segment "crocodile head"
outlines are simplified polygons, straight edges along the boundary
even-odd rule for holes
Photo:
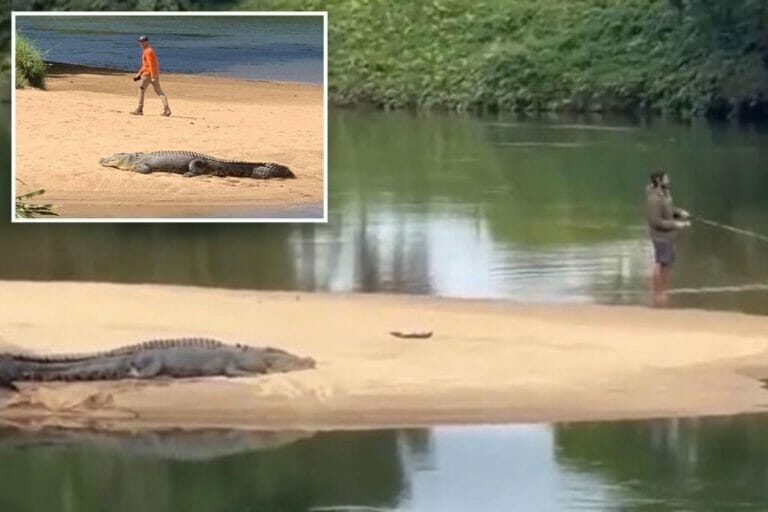
[[[267,366],[267,372],[272,373],[285,372],[304,369],[310,369],[316,366],[315,360],[310,357],[301,357],[276,348],[266,347],[262,355]]]
[[[310,369],[315,367],[315,363],[314,359],[308,357],[304,358],[279,349],[270,347],[262,348],[243,346],[239,346],[239,351],[237,355],[237,365],[239,369],[252,372],[267,373],[278,373],[306,369]]]
[[[135,161],[140,153],[117,153],[110,156],[102,158],[98,161],[102,166],[115,168],[123,170],[133,170]]]

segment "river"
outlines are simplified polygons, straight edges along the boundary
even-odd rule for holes
[[[329,122],[329,222],[324,225],[68,225],[0,226],[0,233],[13,250],[0,253],[0,279],[144,282],[254,289],[381,292],[503,299],[531,302],[570,302],[616,304],[646,304],[653,261],[645,223],[644,202],[648,173],[662,167],[670,172],[675,203],[709,220],[768,235],[768,129],[751,126],[683,125],[658,121],[641,123],[589,119],[529,120],[331,110]],[[697,221],[679,238],[677,263],[673,276],[671,305],[768,314],[768,242]]]

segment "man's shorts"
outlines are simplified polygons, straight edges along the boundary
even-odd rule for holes
[[[663,266],[672,266],[675,262],[675,251],[674,242],[669,240],[652,240],[654,248],[655,258],[656,263]]]

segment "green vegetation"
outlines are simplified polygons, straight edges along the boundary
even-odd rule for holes
[[[0,60],[0,87],[2,92],[0,95],[0,101],[5,102],[10,102],[10,71],[11,67],[10,56],[10,13],[7,9],[0,13],[0,50],[2,53],[2,60]]]
[[[57,10],[80,11],[104,11],[111,10],[118,11],[141,10],[188,10],[200,7],[201,2],[194,0],[12,0],[13,8],[18,11],[31,10]]]
[[[15,212],[17,217],[24,218],[29,218],[41,216],[59,216],[53,209],[53,205],[47,204],[32,204],[27,201],[32,198],[43,195],[45,192],[44,188],[29,193],[18,196],[15,199]],[[22,181],[17,179],[20,183]]]
[[[337,103],[372,103],[384,108],[441,107],[454,110],[571,111],[652,111],[688,115],[720,117],[729,115],[760,116],[768,115],[768,3],[761,0],[486,0],[434,0],[422,2],[392,2],[373,0],[319,2],[246,0],[237,4],[238,8],[290,7],[327,8],[330,14],[329,35],[330,98]]]
[[[35,47],[30,41],[20,34],[17,34],[16,41],[16,88],[22,88],[28,86],[43,88],[45,87],[45,79],[46,67],[42,52]]]
[[[740,117],[768,117],[768,1],[755,0],[427,0],[421,2],[374,0],[208,0],[15,0],[14,9],[205,9],[222,8],[243,10],[300,9],[329,10],[329,98],[336,104],[373,104],[383,108],[441,108],[460,111],[578,111],[664,112],[683,116]]]

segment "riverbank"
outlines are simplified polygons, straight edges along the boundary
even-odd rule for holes
[[[199,75],[162,74],[161,81],[174,115],[161,117],[162,105],[152,89],[146,93],[144,117],[128,114],[136,105],[136,87],[129,72],[54,63],[48,70],[47,90],[25,89],[16,91],[16,175],[25,185],[17,184],[17,193],[44,188],[47,193],[39,198],[40,203],[52,203],[63,217],[152,217],[156,216],[231,217],[243,211],[258,217],[260,211],[317,211],[316,205],[323,204],[324,187],[323,92],[322,86],[292,83],[260,82]],[[204,176],[191,178],[165,173],[143,175],[100,166],[99,159],[115,153],[156,150],[190,150],[224,158],[252,161],[273,161],[289,166],[298,179],[292,180],[260,180]]]
[[[449,2],[423,3],[332,2],[329,6],[329,96],[336,104],[372,104],[385,108],[445,109],[449,110],[582,113],[591,112],[646,114],[663,113],[678,117],[768,119],[767,83],[768,47],[762,36],[768,5],[758,2],[675,2],[664,0],[596,0],[545,2],[534,0],[514,0],[506,2],[457,0]],[[278,7],[299,8],[309,2],[300,0],[280,0]]]
[[[0,342],[18,349],[46,352],[92,351],[156,337],[205,336],[254,345],[270,345],[317,359],[317,369],[285,374],[232,380],[220,378],[168,382],[22,383],[19,395],[4,391],[0,421],[23,426],[57,425],[113,429],[227,427],[231,428],[320,429],[467,423],[566,421],[730,414],[764,411],[767,396],[758,379],[768,376],[768,318],[738,314],[632,307],[524,305],[497,301],[452,300],[415,296],[251,292],[167,286],[60,283],[4,282],[0,292]],[[424,331],[434,332],[430,339],[403,339],[390,336],[390,331]]]

